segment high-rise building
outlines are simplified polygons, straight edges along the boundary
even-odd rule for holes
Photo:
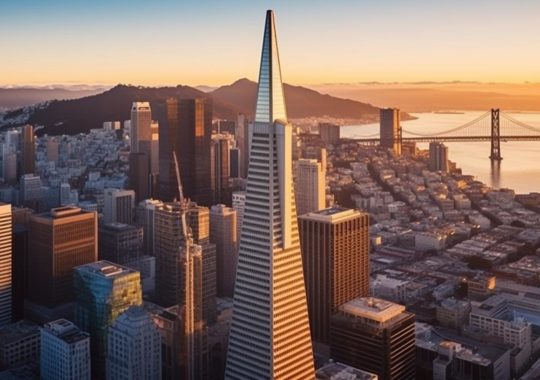
[[[54,307],[69,302],[73,300],[73,267],[96,261],[98,256],[97,229],[97,214],[93,212],[87,212],[75,207],[61,207],[53,209],[48,213],[33,215],[30,220],[29,227],[29,270],[28,297],[32,302],[49,307]]]
[[[319,123],[318,128],[319,126],[319,134],[322,141],[327,144],[334,144],[338,142],[340,138],[340,126],[335,124],[327,123]]]
[[[299,216],[299,226],[310,321],[312,339],[317,342],[328,345],[329,341],[330,318],[337,310],[339,306],[355,298],[369,296],[369,215],[355,210],[337,206]]]
[[[236,210],[237,214],[237,234],[238,244],[240,244],[240,239],[242,226],[243,222],[245,206],[246,198],[246,191],[234,191],[232,197],[232,207]]]
[[[40,374],[40,379],[47,380],[91,380],[91,373],[90,340],[89,334],[84,332],[71,322],[65,319],[61,319],[45,324],[41,330]]]
[[[416,353],[415,340],[415,318],[414,314],[407,312],[404,306],[380,299],[367,297],[352,300],[340,306],[338,313],[333,315],[331,321],[330,338],[331,354],[333,359],[338,361],[378,375],[380,380],[415,380]]]
[[[236,215],[237,211],[222,204],[212,206],[210,214],[210,240],[216,244],[216,251],[217,295],[220,297],[232,297],[234,290],[234,283],[236,271],[238,242],[237,236]]]
[[[216,275],[216,245],[210,241],[210,210],[206,207],[200,206],[192,202],[187,211],[187,220],[192,232],[193,242],[201,246],[202,252],[202,284],[203,288],[202,299],[202,307],[203,317],[209,325],[216,321],[216,288],[217,284]]]
[[[243,178],[247,178],[247,172],[249,152],[249,132],[248,121],[245,115],[239,112],[237,119],[235,134],[235,138],[237,146],[240,151],[240,176]]]
[[[155,310],[151,314],[161,336],[162,350],[162,380],[175,380],[183,377],[186,359],[184,342],[185,342],[183,319],[184,313],[184,306],[176,305],[171,307]]]
[[[210,206],[212,202],[211,169],[210,156],[212,121],[212,103],[208,99],[199,98],[195,99],[167,99],[167,127],[160,128],[160,133],[163,137],[160,152],[160,199],[170,201],[177,197],[177,186],[172,152],[176,152],[181,170],[181,177],[186,197],[201,205]]]
[[[400,110],[398,109],[388,108],[384,109],[380,108],[380,146],[392,150],[395,155],[401,155],[401,142],[400,119]]]
[[[239,148],[235,147],[230,149],[230,153],[229,157],[230,163],[230,177],[233,178],[240,178],[241,176],[241,164],[242,156]]]
[[[11,205],[0,203],[0,327],[11,323],[12,315],[12,212]]]
[[[156,262],[156,288],[157,300],[160,305],[167,307],[179,304],[183,304],[183,297],[182,274],[180,248],[183,241],[183,232],[181,220],[180,207],[179,202],[172,202],[164,204],[155,211],[154,238]]]
[[[161,379],[161,339],[160,334],[150,315],[141,306],[132,306],[121,314],[109,328],[108,338],[106,366],[108,379],[123,379],[152,380]]]
[[[131,111],[131,151],[135,153],[142,152],[147,152],[150,162],[150,174],[157,174],[159,171],[159,127],[158,123],[152,120],[151,110],[149,102],[134,102]]]
[[[35,210],[39,201],[43,199],[42,186],[41,180],[40,176],[32,174],[24,174],[20,179],[20,183],[21,199],[23,204],[26,205],[32,206]]]
[[[144,255],[154,256],[154,250],[155,217],[155,213],[158,208],[164,205],[162,201],[151,199],[146,199],[138,204],[136,211],[136,224],[143,227]]]
[[[24,319],[0,328],[0,368],[10,368],[28,364],[32,365],[39,361],[40,353],[40,334],[39,325]]]
[[[105,223],[120,223],[129,224],[133,223],[133,216],[135,204],[135,193],[133,190],[105,189],[104,194],[103,221]]]
[[[211,165],[212,187],[214,198],[214,204],[223,203],[231,204],[230,203],[231,192],[229,182],[231,169],[230,160],[230,152],[234,145],[234,140],[232,135],[226,134],[214,134],[212,137],[211,152]]]
[[[313,159],[299,159],[296,164],[296,175],[295,194],[298,216],[311,212],[320,210],[325,208],[326,196],[325,172],[326,171],[321,162]]]
[[[26,125],[22,127],[22,144],[21,151],[22,149],[21,169],[21,175],[28,174],[35,174],[35,144],[34,131],[32,125]]]
[[[106,223],[99,226],[99,260],[105,260],[124,265],[135,262],[142,257],[143,243],[143,228],[131,225],[120,223]]]
[[[303,272],[294,196],[292,168],[292,127],[287,121],[273,11],[267,11],[259,78],[255,121],[250,132],[251,143],[245,209],[235,285],[233,316],[229,340],[225,374],[225,379],[313,379],[315,375]]]
[[[151,182],[152,178],[149,173],[150,171],[150,163],[147,152],[131,152],[129,155],[129,170],[128,174],[129,184],[129,188],[135,191],[136,201],[140,202],[151,197]]]
[[[139,272],[123,266],[106,261],[99,261],[74,268],[74,285],[76,297],[75,312],[75,321],[80,328],[90,333],[91,337],[92,367],[93,376],[103,378],[105,374],[105,362],[107,351],[108,328],[112,325],[118,316],[131,306],[142,304],[141,280]]]
[[[442,143],[436,142],[431,142],[429,145],[429,169],[432,171],[437,171],[448,172],[449,168],[448,157],[448,147]]]
[[[131,187],[136,193],[137,201],[143,200],[155,195],[155,183],[159,170],[159,126],[157,122],[152,121],[150,102],[133,102],[131,112],[131,129],[130,174],[129,178]]]

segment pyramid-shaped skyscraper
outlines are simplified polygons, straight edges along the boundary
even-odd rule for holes
[[[225,378],[242,380],[253,379],[290,379],[309,380],[315,377],[297,220],[293,187],[292,164],[292,127],[287,121],[273,11],[267,11],[259,78],[255,121],[250,131],[250,151],[244,220],[242,228],[234,296],[234,310],[228,348]]]

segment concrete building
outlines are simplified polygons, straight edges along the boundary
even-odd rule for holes
[[[154,256],[155,250],[155,242],[154,238],[155,230],[155,214],[156,210],[163,206],[163,202],[158,200],[150,199],[146,199],[138,204],[136,211],[136,224],[143,227],[143,236],[144,248],[143,252],[147,255]]]
[[[131,134],[130,139],[131,147],[129,160],[130,164],[129,178],[130,188],[135,191],[137,202],[138,202],[156,195],[157,187],[157,178],[159,171],[159,126],[157,122],[152,121],[150,102],[133,102],[131,112]]]
[[[26,125],[22,127],[21,164],[21,175],[30,174],[35,174],[35,162],[36,158],[35,153],[35,140],[33,127],[30,125]]]
[[[87,212],[75,207],[61,207],[53,209],[48,213],[33,215],[29,223],[29,251],[28,259],[31,264],[28,269],[29,276],[28,297],[34,303],[51,308],[73,301],[73,267],[96,261],[98,256],[97,229],[97,214],[93,212]]]
[[[134,208],[135,206],[135,193],[133,190],[105,189],[104,194],[103,221],[105,223],[114,223],[112,222],[128,224],[133,223]]]
[[[254,125],[250,132],[250,145],[249,172],[246,193],[246,204],[240,245],[234,296],[234,309],[226,362],[225,379],[313,379],[315,375],[303,272],[294,195],[292,156],[292,126],[287,122],[273,12],[268,10],[266,18]]]
[[[75,321],[83,330],[90,333],[92,341],[91,347],[92,353],[92,372],[95,377],[105,377],[105,362],[107,350],[108,329],[120,314],[133,305],[141,305],[142,299],[140,273],[129,268],[106,261],[98,261],[93,263],[79,266],[74,269],[74,284],[76,297],[75,314]]]
[[[300,216],[310,212],[321,210],[325,208],[326,199],[325,180],[325,169],[321,163],[313,159],[301,159],[296,162],[295,189],[295,194],[297,209],[297,214]]]
[[[318,127],[319,129],[319,134],[322,141],[326,144],[334,144],[338,142],[340,138],[340,126],[335,124],[327,123],[319,123]]]
[[[434,142],[429,143],[429,169],[432,171],[437,171],[448,172],[449,168],[448,153],[448,148],[442,143]]]
[[[326,364],[320,368],[316,372],[316,380],[336,380],[340,379],[355,380],[378,380],[378,375],[365,371],[340,363],[331,361],[333,362]]]
[[[460,300],[453,298],[445,299],[440,303],[441,304],[436,306],[436,318],[439,323],[443,326],[450,328],[456,329],[460,329],[468,323],[469,315],[471,308],[470,302]]]
[[[236,210],[228,207],[222,204],[211,206],[210,215],[210,241],[216,245],[217,297],[233,297],[234,285],[238,255],[238,248]]]
[[[352,300],[339,307],[339,311],[331,318],[330,341],[332,358],[338,361],[375,374],[382,380],[415,380],[415,315],[405,311],[404,306],[376,298],[367,297]]]
[[[330,208],[308,213],[298,218],[309,314],[312,340],[327,345],[329,340],[330,317],[337,311],[339,306],[358,297],[369,297],[369,215],[355,210],[336,206]]]
[[[236,145],[240,152],[240,176],[243,178],[247,178],[247,173],[249,153],[249,132],[248,121],[245,115],[240,112],[237,117],[237,121],[236,125],[235,134]]]
[[[213,202],[215,204],[225,203],[230,205],[231,199],[231,189],[229,184],[229,180],[231,176],[231,165],[230,158],[231,150],[234,146],[234,139],[233,135],[227,134],[212,134],[211,149],[211,167],[212,189],[214,195]]]
[[[142,257],[143,253],[143,228],[121,223],[109,223],[103,224],[99,227],[99,259],[111,261],[111,262],[125,265],[127,263],[136,261]]]
[[[163,308],[152,311],[152,317],[161,337],[162,351],[161,363],[162,369],[162,380],[174,380],[184,376],[186,358],[184,342],[185,341],[183,320],[184,310],[184,306],[176,305],[169,308]]]
[[[506,346],[495,344],[487,344],[462,336],[452,333],[452,331],[421,324],[417,324],[416,342],[417,358],[417,379],[424,379],[451,380],[455,379],[472,380],[480,379],[507,380],[511,378],[510,369],[510,349]]]
[[[9,368],[21,365],[34,363],[39,361],[40,351],[40,331],[38,325],[26,320],[21,320],[17,322],[0,328],[0,368]]]
[[[106,365],[107,369],[107,379],[113,379],[153,380],[161,379],[161,339],[160,334],[150,315],[141,306],[132,306],[121,314],[109,328]]]
[[[40,177],[36,175],[32,174],[24,174],[20,179],[20,187],[22,204],[32,206],[35,210],[39,201],[43,200],[42,183]]]
[[[40,377],[44,380],[91,380],[90,337],[88,333],[82,331],[70,321],[61,319],[45,324],[41,330]]]
[[[237,214],[237,233],[238,243],[240,243],[241,232],[243,223],[245,206],[246,198],[246,191],[234,191],[232,197],[232,208],[236,210]]]
[[[187,221],[192,233],[193,242],[201,246],[202,252],[202,307],[203,317],[208,324],[212,324],[216,318],[217,271],[216,270],[217,265],[216,250],[216,245],[210,241],[210,211],[208,207],[200,206],[192,201],[187,210]]]
[[[388,108],[386,109],[380,109],[380,146],[384,148],[391,149],[394,154],[398,156],[401,155],[401,143],[400,120],[400,113],[399,109]]]

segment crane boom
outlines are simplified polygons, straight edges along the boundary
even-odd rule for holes
[[[187,241],[189,233],[188,232],[186,217],[187,206],[186,201],[184,198],[183,191],[180,174],[179,165],[175,151],[173,151],[173,156],[175,167],[178,190],[179,200],[181,212],[181,219],[183,232],[185,240]]]

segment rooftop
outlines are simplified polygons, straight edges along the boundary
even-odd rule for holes
[[[302,219],[316,220],[329,223],[342,221],[356,217],[364,214],[357,210],[343,207],[341,206],[333,206],[328,208],[308,213],[299,217]]]
[[[32,322],[26,320],[22,320],[5,326],[0,330],[0,344],[4,344],[18,341],[32,335],[39,334],[39,326]]]
[[[99,261],[83,265],[76,267],[77,270],[83,270],[91,272],[102,277],[109,278],[114,278],[118,277],[123,276],[130,273],[138,272],[130,268],[114,263],[104,260]]]
[[[44,324],[43,330],[55,336],[69,344],[77,342],[85,339],[89,339],[89,334],[82,331],[76,325],[69,321],[65,319],[60,319],[55,321]]]
[[[345,313],[359,317],[366,318],[381,323],[385,322],[405,312],[405,306],[381,299],[372,297],[363,297],[354,299],[342,305],[339,309]]]
[[[347,365],[335,362],[330,362],[322,367],[316,371],[316,379],[319,380],[377,380],[378,376],[374,374],[364,371],[358,369]]]

